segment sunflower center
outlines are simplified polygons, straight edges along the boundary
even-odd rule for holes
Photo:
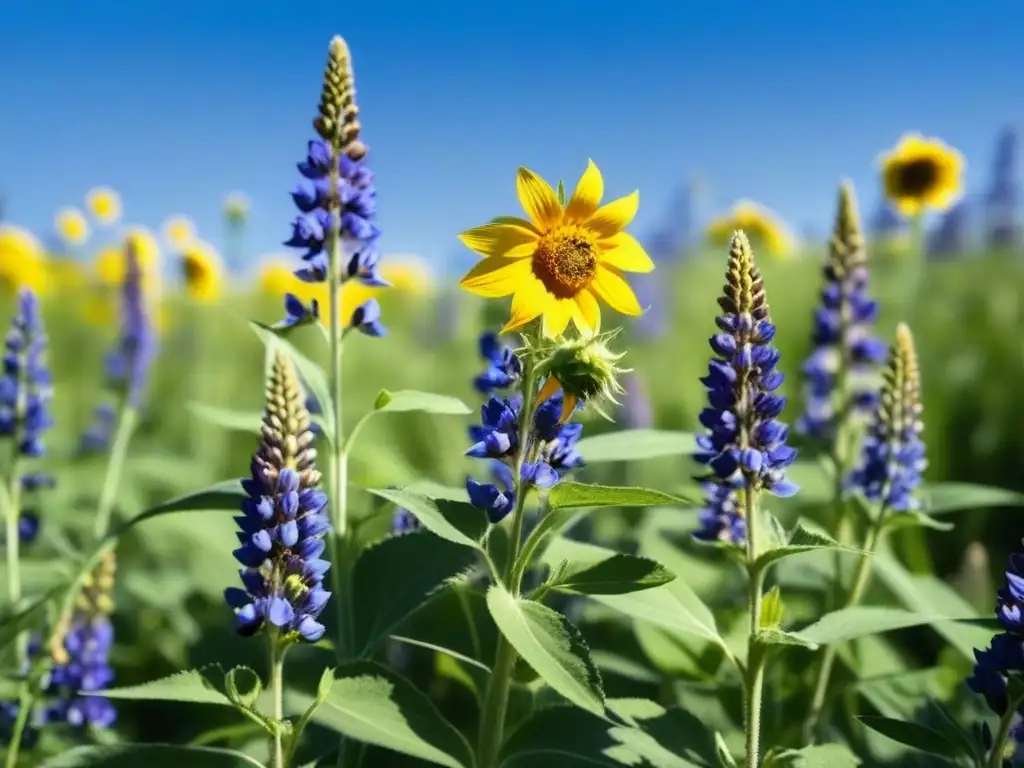
[[[185,279],[188,284],[193,285],[202,281],[206,275],[205,265],[198,259],[193,256],[186,256],[183,260],[183,270]]]
[[[921,158],[903,164],[898,170],[897,185],[900,193],[905,196],[921,196],[934,188],[938,180],[939,170],[937,164],[931,158]]]
[[[558,228],[541,238],[533,258],[534,272],[550,292],[559,298],[570,298],[591,282],[596,272],[598,261],[593,241],[587,234],[577,228]]]

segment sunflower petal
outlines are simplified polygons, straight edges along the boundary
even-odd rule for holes
[[[511,304],[511,317],[502,330],[503,334],[522,327],[533,320],[545,311],[551,298],[542,282],[533,275],[529,275],[517,288]]]
[[[566,217],[577,222],[583,222],[596,212],[604,191],[601,172],[592,160],[588,160],[587,168],[579,180],[566,208]]]
[[[633,193],[613,201],[599,208],[586,223],[587,228],[595,232],[602,237],[610,237],[625,228],[633,219],[638,211],[639,201],[639,191],[634,191]]]
[[[492,256],[477,263],[460,281],[461,287],[470,292],[486,298],[500,298],[514,293],[531,274],[531,262],[525,259],[511,260],[498,256]]]
[[[555,298],[543,313],[543,335],[549,337],[557,337],[565,331],[575,311],[576,305],[574,299],[559,299]]]
[[[561,220],[563,213],[561,205],[555,192],[547,182],[527,168],[521,167],[517,175],[517,192],[521,205],[535,225],[542,231],[549,229],[554,226]]]
[[[555,377],[549,375],[542,386],[542,387],[537,396],[536,403],[543,403],[558,393],[561,388],[561,385]]]
[[[637,240],[629,234],[624,232],[620,232],[611,238],[600,242],[603,251],[600,256],[600,261],[622,271],[645,273],[653,271],[655,267],[654,263]]]
[[[643,310],[630,286],[623,276],[616,269],[602,265],[599,265],[591,287],[595,294],[613,309],[625,315],[638,316],[643,314]]]
[[[578,312],[574,319],[579,330],[582,331],[590,331],[596,334],[600,329],[600,306],[594,294],[588,289],[583,289],[574,297],[578,307]]]
[[[510,253],[521,252],[524,245],[533,246],[537,240],[537,235],[530,224],[529,229],[513,224],[492,222],[459,234],[459,239],[467,248],[486,257],[499,256],[504,256],[508,257]]]

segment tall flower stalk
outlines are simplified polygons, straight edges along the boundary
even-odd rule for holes
[[[859,603],[869,582],[873,553],[893,513],[917,511],[919,502],[914,495],[926,466],[925,446],[920,436],[923,430],[919,367],[912,335],[908,326],[901,323],[897,328],[895,341],[889,352],[877,407],[864,440],[859,464],[849,475],[846,482],[847,490],[857,492],[873,505],[873,510],[850,591],[845,602],[846,608]],[[838,647],[830,644],[824,651],[806,729],[807,735],[811,735],[823,709]]]
[[[747,767],[754,768],[759,764],[762,694],[764,675],[764,648],[760,639],[765,570],[757,563],[764,547],[758,498],[764,490],[782,498],[794,495],[799,488],[785,477],[785,470],[796,458],[796,451],[787,445],[788,427],[778,420],[787,400],[776,392],[783,382],[783,374],[776,370],[780,354],[771,344],[777,330],[770,318],[763,282],[746,235],[739,230],[732,237],[724,295],[717,299],[723,313],[715,319],[720,331],[709,339],[714,356],[709,363],[708,375],[701,379],[708,391],[708,405],[699,418],[709,432],[698,438],[698,451],[693,458],[710,470],[702,479],[707,495],[707,505],[700,515],[701,528],[695,535],[699,538],[744,546],[749,577],[749,648],[745,675],[746,751]]]

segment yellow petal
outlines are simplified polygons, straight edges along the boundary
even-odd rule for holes
[[[526,278],[531,276],[531,268],[530,261],[524,259],[516,260],[509,260],[503,257],[489,257],[476,264],[460,281],[461,287],[470,292],[486,298],[498,298],[513,294]]]
[[[560,424],[564,424],[570,419],[574,412],[577,404],[577,396],[573,394],[566,394],[563,399],[563,406],[560,414],[559,421]]]
[[[556,378],[549,375],[537,396],[537,404],[543,403],[556,394],[561,388],[560,384]]]
[[[591,293],[589,289],[583,289],[574,297],[578,307],[578,314],[574,317],[579,331],[590,331],[596,333],[600,331],[600,307],[595,296]],[[585,326],[581,326],[581,321]]]
[[[625,315],[638,316],[643,314],[643,310],[631,288],[623,276],[612,268],[600,265],[590,287],[598,297],[615,310]]]
[[[577,222],[584,222],[597,210],[603,195],[603,179],[600,171],[592,160],[588,160],[588,166],[579,180],[566,208],[566,217]]]
[[[620,232],[610,238],[599,243],[603,251],[600,256],[600,261],[620,270],[632,272],[645,273],[652,271],[655,267],[654,263],[636,239],[628,233]]]
[[[511,317],[502,330],[503,333],[512,331],[522,327],[543,313],[547,307],[551,297],[541,281],[531,274],[521,282],[514,295],[511,307]]]
[[[543,315],[543,335],[549,337],[557,337],[565,331],[576,309],[576,302],[572,299],[556,299],[549,304]]]
[[[613,201],[599,208],[586,223],[587,228],[595,232],[602,237],[610,237],[620,231],[630,223],[636,215],[639,204],[639,191],[634,191],[633,193]]]
[[[534,248],[538,237],[531,224],[528,229],[518,225],[492,222],[459,234],[459,240],[471,250],[486,257],[497,256],[509,257],[509,253],[514,253],[523,251],[522,246],[528,246],[531,253]]]
[[[535,225],[542,231],[546,231],[555,225],[561,220],[563,212],[556,193],[547,182],[528,169],[520,167],[517,176],[517,192],[521,205]]]

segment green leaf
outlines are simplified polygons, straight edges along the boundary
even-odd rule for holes
[[[624,763],[609,754],[619,742],[611,736],[608,723],[584,710],[564,705],[556,705],[536,712],[510,734],[502,747],[498,762],[499,768],[592,768],[597,765],[609,768],[620,768]]]
[[[850,553],[859,554],[860,550],[846,547],[824,532],[811,529],[801,520],[787,535],[785,544],[777,548],[765,552],[757,558],[757,567],[762,569],[783,558],[823,549],[834,549]]]
[[[114,699],[160,701],[171,701],[234,706],[230,699],[220,688],[219,682],[223,677],[223,671],[219,665],[211,665],[201,668],[179,672],[169,676],[138,685],[95,691],[88,694]]]
[[[577,448],[586,463],[590,464],[606,462],[621,462],[689,455],[697,449],[693,434],[687,433],[648,429],[625,430],[584,438],[578,442]]]
[[[362,551],[354,567],[353,580],[353,613],[355,650],[361,656],[368,655],[409,616],[416,611],[450,580],[473,566],[477,556],[473,550],[424,531],[417,531],[389,537]],[[402,564],[415,564],[415,567],[402,567]]]
[[[467,415],[472,412],[462,401],[454,397],[432,393],[413,390],[402,390],[395,392],[381,390],[374,403],[374,410],[379,413],[390,412],[405,412],[416,411],[434,414],[455,415]]]
[[[765,629],[776,629],[781,627],[784,615],[784,606],[779,586],[777,585],[763,595],[760,612],[760,626]]]
[[[926,485],[926,496],[928,500],[924,510],[931,515],[944,514],[952,512],[973,510],[992,507],[1024,507],[1024,494],[1002,488],[966,483],[945,482]]]
[[[919,510],[909,510],[889,515],[884,522],[884,531],[890,531],[905,528],[917,528],[921,527],[944,532],[951,530],[955,527],[953,523],[942,522]]]
[[[650,559],[606,550],[607,555],[597,562],[587,563],[565,561],[552,575],[546,586],[570,593],[594,595],[625,594],[652,588],[672,581],[676,576],[660,564]]]
[[[697,766],[710,768],[717,761],[714,736],[709,727],[693,714],[680,708],[666,709],[657,703],[644,699],[611,699],[606,703],[609,709],[633,727],[629,728],[616,727],[611,730],[612,735],[635,754],[646,760],[649,765],[667,768],[693,768]]]
[[[674,505],[692,505],[691,500],[654,490],[642,488],[606,486],[571,482],[560,482],[552,488],[548,495],[548,505],[552,510],[603,507],[642,507]]]
[[[929,754],[953,760],[961,756],[970,756],[960,745],[951,741],[941,731],[912,722],[874,716],[858,716],[858,720],[867,727],[899,743]]]
[[[21,633],[42,626],[46,621],[49,609],[64,593],[68,589],[68,584],[62,584],[52,588],[46,593],[13,615],[5,616],[0,622],[0,652],[13,643]]]
[[[952,620],[948,617],[936,617],[892,607],[878,606],[854,606],[828,613],[809,626],[793,634],[803,640],[821,645],[830,645],[869,635],[937,622]]]
[[[499,629],[517,652],[549,686],[576,705],[599,716],[604,714],[604,698],[600,674],[578,629],[563,615],[539,603],[516,598],[499,585],[494,585],[487,591],[487,605],[490,613]]]
[[[796,646],[814,650],[820,647],[816,643],[803,638],[797,633],[788,632],[776,627],[772,628],[766,628],[759,631],[757,639],[760,644],[771,646]]]
[[[254,709],[263,690],[263,684],[261,679],[255,671],[248,667],[241,666],[230,669],[224,677],[225,692],[230,701],[237,707],[244,709]]]
[[[738,764],[732,755],[721,733],[715,732],[715,742],[716,756],[719,762],[720,768],[738,768]]]
[[[776,753],[766,758],[763,768],[856,768],[861,765],[861,760],[844,746],[837,744],[827,744],[816,746],[811,746],[798,749],[787,749]]]
[[[358,662],[341,667],[336,671],[333,687],[323,703],[313,714],[313,721],[357,741],[381,747],[450,768],[469,768],[474,765],[473,753],[469,745],[456,728],[443,717],[430,700],[407,680],[386,668],[372,662]]]
[[[186,403],[186,408],[193,416],[206,423],[234,431],[254,433],[259,434],[263,415],[257,412],[244,412],[232,410],[196,401]]]
[[[334,405],[326,375],[321,367],[306,357],[276,331],[255,321],[250,321],[249,325],[260,338],[270,351],[280,349],[291,358],[305,386],[320,406],[324,419],[324,431],[327,438],[333,442],[334,438]]]
[[[369,489],[370,493],[390,501],[396,505],[407,510],[416,517],[423,526],[436,535],[453,543],[479,550],[481,547],[479,542],[486,529],[486,517],[482,511],[467,503],[454,502],[447,499],[432,499],[400,489]]]
[[[208,488],[191,493],[154,506],[123,522],[113,536],[120,536],[128,529],[146,520],[163,515],[180,512],[211,511],[223,511],[238,512],[246,495],[242,488],[240,479],[232,479],[217,484]]]
[[[230,750],[210,747],[186,746],[154,744],[126,744],[119,745],[75,747],[47,759],[42,764],[42,768],[91,768],[96,765],[105,768],[138,768],[142,766],[149,768],[180,768],[184,765],[192,768],[263,768],[262,763],[244,754]]]

